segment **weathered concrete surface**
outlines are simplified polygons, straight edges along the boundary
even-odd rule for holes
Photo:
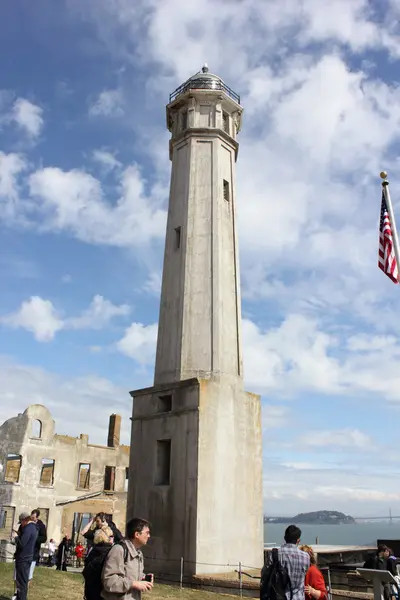
[[[132,427],[132,446],[130,462],[130,474],[135,485],[130,489],[128,496],[128,518],[140,514],[152,522],[152,540],[145,554],[152,559],[151,568],[157,572],[180,572],[180,556],[185,558],[185,574],[229,572],[239,562],[255,567],[263,564],[262,482],[260,400],[258,396],[246,393],[238,387],[236,379],[211,378],[206,380],[194,379],[133,392],[134,404]],[[171,439],[171,468],[170,485],[158,486],[154,484],[157,440]],[[172,396],[172,411],[165,413],[158,412],[158,398],[168,393]]]
[[[71,533],[74,512],[85,512],[96,513],[102,511],[114,514],[116,522],[124,529],[126,512],[126,494],[125,490],[126,470],[129,464],[129,447],[116,445],[112,447],[89,444],[88,436],[83,434],[78,438],[55,434],[55,424],[49,411],[42,405],[32,405],[26,409],[24,413],[8,420],[0,428],[0,464],[4,466],[0,476],[0,510],[7,506],[15,509],[14,528],[21,511],[30,511],[36,508],[49,509],[48,526],[48,537],[59,541],[65,533]],[[7,457],[11,453],[23,456],[18,483],[5,482]],[[54,481],[46,485],[40,485],[42,459],[54,460]],[[105,466],[116,466],[115,486],[115,493],[104,494]],[[90,479],[88,489],[78,489],[78,472],[80,463],[90,463]],[[32,437],[32,426],[35,421],[39,421],[41,425],[41,437]],[[0,538],[9,539],[11,533],[9,528],[0,530]],[[80,498],[97,493],[102,492],[98,497],[76,502]],[[117,431],[112,437],[114,441],[120,438]]]
[[[220,92],[195,90],[167,107],[172,134],[171,147],[172,168],[163,275],[154,385],[220,373],[241,377],[242,372],[240,286],[238,260],[238,245],[235,220],[236,204],[235,165],[237,149],[235,121],[242,111],[241,107]],[[184,128],[180,116],[182,112],[189,111],[188,127]],[[222,116],[224,112],[231,135],[223,130]],[[180,248],[177,247],[177,231],[180,227]],[[228,200],[224,196],[224,185],[228,186]]]
[[[167,106],[167,127],[171,131],[170,154],[172,165],[154,383],[154,388],[134,391],[128,517],[143,515],[152,522],[152,539],[145,553],[151,557],[151,569],[158,573],[178,573],[184,557],[185,574],[213,573],[232,569],[239,561],[248,566],[260,567],[263,563],[262,462],[260,405],[260,397],[243,392],[241,327],[241,310],[236,221],[236,188],[235,175],[238,146],[236,135],[240,128],[242,111],[220,79],[206,70],[187,81],[176,98]]]

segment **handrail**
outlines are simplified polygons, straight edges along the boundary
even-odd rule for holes
[[[203,89],[220,90],[224,92],[229,96],[236,102],[240,105],[240,96],[230,88],[221,80],[216,79],[212,78],[199,77],[197,78],[192,78],[187,81],[180,86],[173,92],[170,94],[169,101],[171,102],[179,96],[189,90],[199,89]]]

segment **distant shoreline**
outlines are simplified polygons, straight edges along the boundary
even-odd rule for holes
[[[352,516],[336,511],[330,511],[325,510],[321,511],[315,511],[307,513],[300,513],[292,517],[270,517],[264,516],[264,524],[272,523],[281,524],[296,524],[300,525],[304,524],[315,525],[342,525],[355,524],[356,522]]]

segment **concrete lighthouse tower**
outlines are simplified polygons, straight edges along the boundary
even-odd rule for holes
[[[134,515],[146,517],[152,522],[152,543],[145,553],[153,559],[151,569],[161,574],[180,570],[180,557],[184,558],[185,574],[221,572],[240,562],[250,566],[261,566],[263,561],[262,465],[260,397],[245,392],[243,386],[240,291],[236,218],[236,163],[238,152],[237,136],[241,126],[242,110],[239,96],[205,66],[201,72],[190,78],[171,95],[167,110],[167,127],[171,133],[170,154],[172,165],[154,384],[152,388],[131,392],[133,399],[132,435],[128,503],[128,519]]]

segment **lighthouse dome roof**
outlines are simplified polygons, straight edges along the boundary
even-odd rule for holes
[[[230,89],[219,76],[209,72],[207,64],[205,64],[200,71],[193,75],[170,95],[170,101],[175,100],[180,95],[190,90],[200,89],[215,90],[221,90],[227,94],[236,102],[240,105],[240,96]]]

